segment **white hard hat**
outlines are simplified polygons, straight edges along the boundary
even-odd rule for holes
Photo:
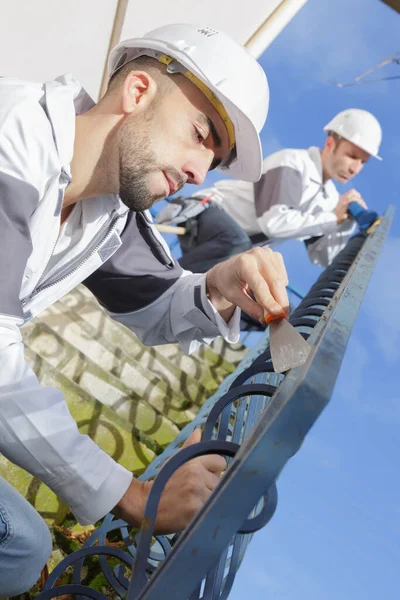
[[[348,109],[339,113],[324,127],[324,131],[331,131],[354,144],[375,158],[382,160],[378,154],[380,144],[382,140],[382,131],[379,122],[370,112],[360,109]]]
[[[269,104],[269,89],[265,73],[255,59],[246,49],[224,33],[215,29],[188,24],[171,24],[156,29],[141,37],[122,41],[112,51],[109,58],[109,71],[110,77],[120,68],[128,62],[142,55],[153,57],[167,65],[169,73],[182,73],[204,92],[224,120],[228,132],[231,150],[229,156],[218,168],[233,178],[256,182],[262,175],[262,152],[259,133],[265,123]]]

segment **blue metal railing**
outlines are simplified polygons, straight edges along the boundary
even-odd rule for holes
[[[64,560],[52,573],[40,598],[49,598],[68,593],[105,599],[103,595],[80,584],[84,559],[89,555],[98,555],[101,568],[118,597],[126,597],[130,600],[157,600],[165,594],[174,600],[217,599],[227,598],[252,533],[267,523],[273,515],[277,502],[276,479],[289,458],[299,449],[305,436],[330,399],[351,331],[375,264],[389,229],[394,210],[390,208],[380,224],[369,237],[365,233],[354,237],[313,286],[291,316],[290,321],[312,345],[312,351],[306,364],[283,375],[273,373],[267,337],[246,358],[234,374],[226,379],[218,393],[203,406],[193,423],[186,427],[164,453],[155,460],[142,477],[148,479],[158,474],[147,502],[144,525],[139,535],[133,535],[127,524],[108,515],[101,528],[91,536],[83,549]],[[230,465],[220,484],[201,511],[186,530],[178,536],[152,536],[158,503],[164,486],[174,470],[195,456],[211,452],[227,455]],[[188,437],[193,429],[203,423],[204,429],[202,442],[177,453],[179,443]],[[112,552],[105,542],[108,532],[119,530],[127,551]],[[74,563],[73,584],[51,589],[64,569]],[[129,583],[122,565],[110,567],[105,555],[114,556],[134,571]]]

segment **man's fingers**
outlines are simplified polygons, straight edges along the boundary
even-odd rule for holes
[[[286,269],[284,263],[282,255],[277,252],[273,252],[272,257],[275,268],[275,274],[273,278],[269,287],[272,294],[276,301],[280,304],[287,315],[289,310],[289,301],[286,288],[289,282]]]
[[[200,429],[198,428],[193,431],[189,437],[183,444],[181,448],[185,448],[196,443],[200,442],[202,434]]]
[[[273,315],[278,315],[283,311],[283,307],[274,297],[268,284],[262,275],[258,271],[252,275],[250,284],[252,288],[256,301],[258,307],[254,307],[258,319],[262,318],[265,311]]]
[[[284,281],[286,287],[289,283],[288,276],[283,257],[281,253],[279,252],[273,252],[273,256],[277,266],[277,271]]]
[[[212,473],[219,476],[227,467],[227,463],[226,459],[222,456],[218,455],[205,455],[195,459],[200,461],[207,470]]]
[[[273,296],[277,301],[280,304],[287,317],[289,313],[289,301],[285,283],[282,281],[276,281],[271,284],[271,291]]]
[[[347,207],[350,203],[355,202],[359,204],[364,208],[366,209],[368,208],[367,205],[361,196],[357,191],[354,195],[349,195],[345,200],[346,205]]]
[[[267,249],[257,248],[243,255],[238,274],[241,280],[246,282],[252,291],[258,304],[263,310],[259,311],[256,307],[252,306],[252,310],[256,310],[256,318],[262,318],[265,310],[271,314],[275,315],[279,315],[284,307],[288,305],[288,300],[285,285],[287,278],[286,270],[282,266],[282,262],[280,258],[275,258],[273,250]]]
[[[364,200],[360,197],[360,198],[356,200],[363,208],[367,210],[368,209],[367,205]]]
[[[214,288],[232,305],[237,306],[255,318],[262,322],[265,311],[274,316],[279,316],[283,312],[288,310],[289,302],[286,290],[288,279],[282,256],[268,248],[254,248],[213,267],[207,274],[207,288],[210,294],[210,300],[216,307],[220,301],[218,294],[214,294]]]
[[[237,294],[234,297],[232,296],[231,300],[235,305],[240,307],[244,311],[253,317],[258,320],[262,320],[264,312],[260,305],[248,295],[248,293],[244,290],[238,290]]]
[[[362,197],[361,196],[361,195],[357,190],[353,189],[348,192],[347,192],[346,196],[347,196],[353,200],[357,201],[355,200]]]
[[[353,189],[347,192],[340,197],[340,201],[345,205],[347,205],[351,203],[352,202],[356,202],[363,201],[361,195],[357,190]]]
[[[269,293],[276,302],[286,313],[289,307],[289,302],[287,294],[286,287],[288,284],[288,278],[282,255],[281,254],[270,250],[269,253],[261,253],[257,255],[259,267],[259,271],[268,285],[269,289]],[[269,312],[271,312],[265,304],[263,300],[263,297],[256,294],[257,301]]]
[[[214,491],[222,479],[217,475],[208,471],[206,471],[204,477],[204,483],[206,487],[209,491],[210,493]]]

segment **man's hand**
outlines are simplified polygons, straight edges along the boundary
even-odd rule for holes
[[[265,311],[272,315],[280,315],[283,309],[288,314],[289,302],[286,290],[288,279],[282,255],[267,248],[254,248],[244,253],[239,254],[211,268],[206,277],[207,295],[214,306],[225,320],[229,321],[237,305],[262,323],[265,323],[264,318]]]
[[[218,455],[208,455],[193,459],[178,469],[168,481],[162,493],[157,513],[156,528],[156,533],[163,534],[179,532],[185,528],[199,511],[219,482],[221,473],[225,470],[227,464],[225,459]],[[140,527],[148,495],[152,486],[152,482],[143,482],[133,479],[131,484],[124,496],[115,508],[113,513],[135,526]],[[186,447],[201,441],[201,431],[196,429],[181,448]]]
[[[348,206],[351,202],[355,202],[359,203],[362,207],[366,209],[368,208],[366,204],[357,190],[352,189],[340,196],[338,204],[334,212],[336,216],[338,224],[345,222],[349,217],[348,210],[347,212]]]

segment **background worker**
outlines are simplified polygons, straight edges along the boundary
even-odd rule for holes
[[[327,135],[323,148],[313,147],[306,149],[285,149],[268,156],[263,163],[263,175],[255,185],[246,181],[220,180],[210,188],[199,191],[192,198],[172,200],[157,218],[158,222],[170,222],[186,226],[188,234],[178,237],[183,254],[179,262],[183,268],[202,273],[224,259],[255,245],[269,245],[289,239],[297,239],[305,242],[310,260],[315,264],[327,266],[355,232],[356,223],[348,212],[349,203],[356,202],[366,210],[366,204],[358,191],[353,189],[340,196],[334,183],[347,184],[359,173],[371,156],[377,158],[382,137],[381,128],[376,118],[369,112],[359,109],[348,109],[337,114],[324,128]]]

